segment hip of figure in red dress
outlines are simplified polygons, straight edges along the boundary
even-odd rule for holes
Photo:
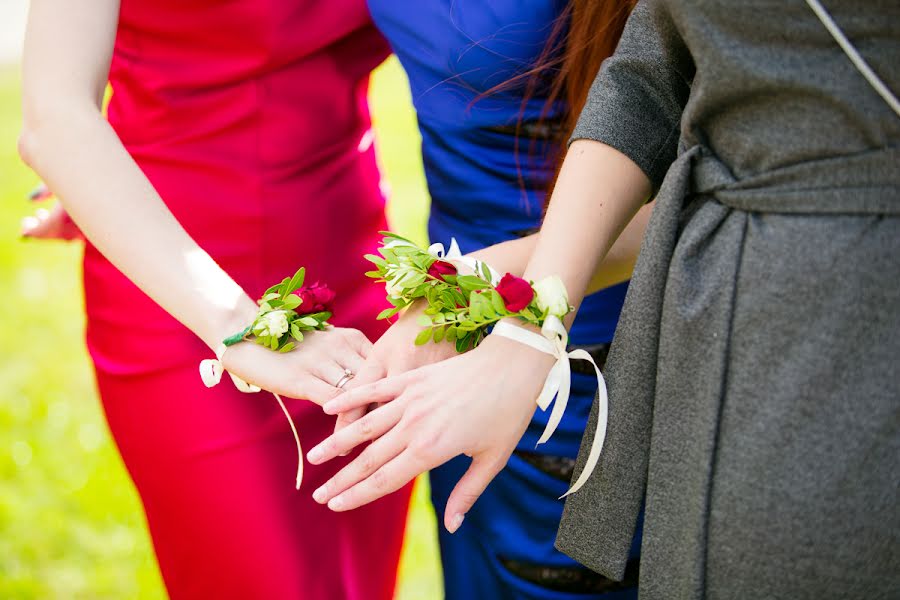
[[[375,318],[383,302],[381,292],[366,283],[364,254],[375,248],[385,222],[365,95],[370,71],[386,56],[387,46],[370,25],[364,1],[266,3],[244,0],[231,3],[123,0],[110,75],[113,94],[107,114],[117,134],[183,227],[252,297],[304,265],[310,282],[318,280],[337,291],[334,324],[360,329],[371,338],[382,332]],[[342,465],[308,468],[300,491],[293,489],[297,456],[290,429],[271,394],[244,395],[228,384],[206,390],[198,376],[197,363],[211,354],[201,341],[147,297],[89,243],[84,260],[88,344],[109,426],[142,499],[164,581],[172,598],[290,598],[366,600],[392,597],[407,511],[409,487],[363,510],[340,514],[314,503],[310,494]],[[334,421],[310,402],[287,400],[305,447],[312,447],[332,432]]]

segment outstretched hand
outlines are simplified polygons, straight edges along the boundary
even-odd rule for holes
[[[320,464],[349,451],[361,443],[374,440],[359,456],[314,493],[314,499],[336,511],[349,510],[368,503],[400,488],[416,476],[461,454],[472,456],[472,464],[450,495],[443,521],[449,532],[456,532],[465,515],[496,474],[502,469],[527,427],[536,408],[535,400],[553,363],[552,357],[508,339],[490,336],[476,349],[466,354],[347,391],[325,405],[325,413],[337,414],[373,403],[386,403],[330,437],[309,452],[307,458],[311,464]]]

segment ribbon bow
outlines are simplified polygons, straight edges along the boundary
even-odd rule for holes
[[[209,388],[216,386],[220,381],[225,370],[222,363],[222,358],[226,349],[225,344],[220,344],[215,352],[216,358],[202,360],[199,366],[200,376],[205,386]],[[296,490],[300,488],[303,475],[303,455],[298,432],[291,416],[282,399],[278,394],[271,392],[277,401],[288,421],[294,437],[298,454],[298,465],[296,479]],[[256,393],[261,391],[260,387],[246,382],[232,373],[228,373],[237,389],[244,393]]]
[[[586,482],[597,465],[606,435],[608,412],[608,399],[606,385],[600,370],[589,353],[581,348],[567,353],[568,334],[560,318],[550,315],[545,321],[540,335],[504,321],[497,323],[491,335],[499,335],[529,346],[556,358],[556,362],[549,373],[537,401],[538,406],[545,412],[556,397],[555,402],[543,433],[537,444],[544,444],[555,432],[565,412],[569,398],[571,385],[570,359],[579,359],[589,361],[594,368],[598,385],[599,407],[597,428],[585,466],[577,480],[561,498],[565,497],[579,490]]]

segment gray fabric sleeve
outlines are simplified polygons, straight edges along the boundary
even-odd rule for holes
[[[656,191],[676,156],[681,116],[688,98],[694,73],[693,61],[664,3],[660,0],[643,0],[637,4],[628,20],[615,53],[604,62],[590,90],[587,101],[570,140],[587,139],[603,142],[615,148],[633,160],[651,180]]]

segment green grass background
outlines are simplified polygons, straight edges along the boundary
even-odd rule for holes
[[[83,342],[83,313],[79,266],[80,248],[75,244],[20,241],[19,220],[32,210],[24,198],[38,180],[18,159],[15,143],[19,127],[19,72],[13,67],[0,67],[0,338],[0,598],[46,599],[65,598],[164,598],[137,497],[110,438],[99,407]],[[389,215],[394,230],[424,242],[427,199],[419,150],[420,143],[404,74],[393,58],[375,73],[371,94],[379,154],[392,194]],[[416,487],[399,579],[398,599],[441,598],[440,571],[435,538],[435,519],[427,498],[427,481],[421,478]]]

